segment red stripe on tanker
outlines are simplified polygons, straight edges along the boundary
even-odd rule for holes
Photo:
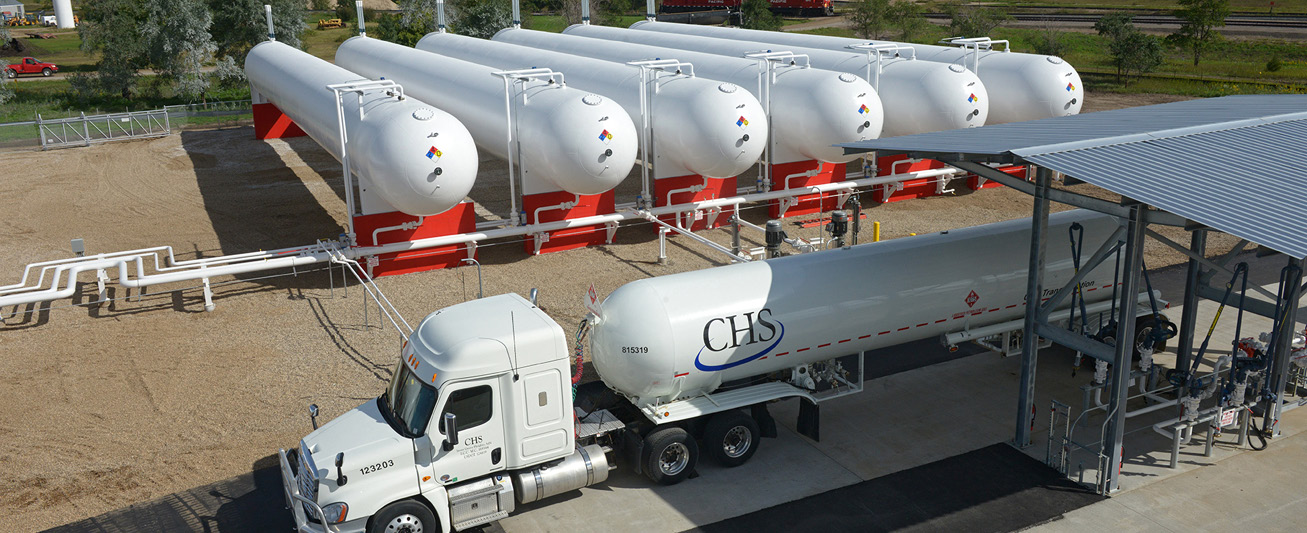
[[[1019,318],[1024,307],[972,315],[961,322],[937,323],[937,317],[968,311],[967,296],[973,291],[984,301],[1021,301],[1026,291],[1030,221],[1016,220],[942,233],[639,280],[616,289],[601,304],[603,318],[596,321],[590,340],[594,366],[605,383],[631,398],[637,405],[660,404],[682,397],[712,392],[723,382],[782,370],[806,363]],[[1075,221],[1085,226],[1085,247],[1095,248],[1119,227],[1116,218],[1083,211],[1070,211],[1050,216],[1049,234],[1059,234]],[[1074,275],[1069,244],[1050,241],[1046,259],[1045,286],[1059,287]],[[1085,276],[1084,286],[1110,285],[1114,267],[1108,261]],[[928,325],[873,337],[859,336],[862,332],[905,323]],[[689,373],[677,382],[651,382],[649,376]],[[780,360],[762,358],[779,351],[801,354]],[[622,353],[622,346],[648,347],[636,353]],[[829,345],[829,339],[857,338],[851,342]],[[1091,302],[1111,296],[1105,291],[1089,297]]]

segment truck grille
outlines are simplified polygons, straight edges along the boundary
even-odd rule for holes
[[[301,495],[313,501],[317,501],[317,493],[318,483],[316,467],[310,454],[306,447],[301,443],[300,451],[298,455],[298,471],[296,475],[296,479],[299,491]],[[311,518],[321,518],[316,516],[316,512],[307,504],[300,502],[307,516]]]

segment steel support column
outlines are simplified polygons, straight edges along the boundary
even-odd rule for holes
[[[1035,375],[1038,351],[1038,337],[1036,325],[1039,314],[1044,270],[1049,210],[1049,196],[1051,171],[1042,167],[1037,170],[1035,183],[1030,254],[1028,268],[1028,279],[1022,353],[1022,361],[1014,443],[1019,449],[1030,445],[1034,414]]]
[[[1188,261],[1185,287],[1183,297],[1183,307],[1180,321],[1176,368],[1189,368],[1192,360],[1194,335],[1196,324],[1196,314],[1200,298],[1197,291],[1201,270],[1201,263],[1191,257]],[[1196,229],[1191,232],[1190,251],[1201,256],[1206,256],[1207,229]]]
[[[1277,335],[1273,361],[1274,367],[1268,379],[1273,395],[1270,407],[1264,411],[1263,429],[1269,438],[1279,434],[1278,422],[1282,413],[1282,398],[1287,382],[1289,363],[1289,356],[1295,331],[1297,330],[1297,310],[1300,305],[1303,262],[1297,259],[1290,258],[1287,266],[1297,266],[1296,274],[1289,276],[1285,281],[1286,300],[1280,321],[1276,327]]]
[[[1106,492],[1110,493],[1119,489],[1120,477],[1124,453],[1123,447],[1126,419],[1126,403],[1129,391],[1129,382],[1132,365],[1137,307],[1134,295],[1138,294],[1148,207],[1136,204],[1131,209],[1127,232],[1123,270],[1122,290],[1118,293],[1121,300],[1118,310],[1118,329],[1115,357],[1110,376],[1111,391],[1109,400],[1107,436],[1103,444],[1111,448],[1105,451],[1108,459],[1106,477]]]

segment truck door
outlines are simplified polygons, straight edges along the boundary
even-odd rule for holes
[[[428,450],[432,459],[430,465],[424,467],[419,460],[419,468],[427,471],[422,475],[431,477],[427,482],[448,485],[504,469],[503,393],[497,377],[448,384],[444,387],[427,435],[418,444]],[[458,441],[448,452],[444,448],[445,433],[442,420],[447,412],[456,416]],[[426,454],[419,453],[419,458]]]

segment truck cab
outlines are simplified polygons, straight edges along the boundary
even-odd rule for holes
[[[40,74],[47,77],[58,71],[58,67],[55,64],[44,62],[32,57],[25,57],[16,64],[6,65],[4,75],[10,78],[14,78],[21,74]]]
[[[427,316],[404,344],[389,386],[380,396],[352,409],[304,437],[297,450],[279,452],[285,493],[300,532],[452,531],[480,525],[507,516],[515,504],[513,473],[529,472],[531,467],[557,462],[576,454],[567,346],[562,328],[537,307],[517,294],[504,294],[454,305]]]

